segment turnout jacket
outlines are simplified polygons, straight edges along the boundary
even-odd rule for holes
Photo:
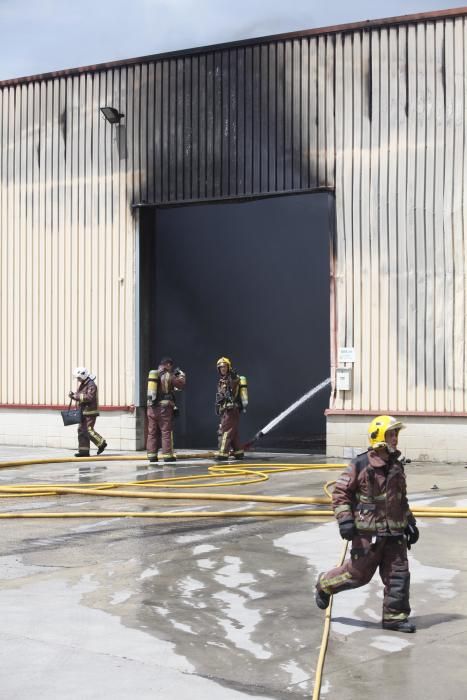
[[[79,404],[82,409],[83,416],[99,416],[98,401],[98,395],[97,386],[92,377],[90,376],[82,382],[81,382],[78,389],[74,394],[74,398]]]
[[[399,460],[401,452],[390,453],[386,462],[375,450],[370,450],[355,457],[337,480],[332,496],[332,506],[338,522],[353,520],[359,534],[386,536],[402,534],[409,523],[415,523],[415,519],[409,508],[406,491],[406,479],[403,465]]]
[[[148,377],[147,394],[147,406],[170,406],[175,407],[175,392],[184,389],[186,382],[186,375],[180,370],[173,372],[163,369],[157,370],[150,370]]]
[[[216,396],[216,405],[218,413],[222,413],[226,410],[231,410],[236,406],[237,408],[241,408],[241,403],[239,399],[240,381],[240,377],[235,372],[231,371],[226,375],[219,378]]]

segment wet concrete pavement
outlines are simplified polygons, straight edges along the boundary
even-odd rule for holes
[[[2,520],[0,547],[0,696],[5,699],[47,698],[175,698],[179,700],[243,700],[255,698],[282,700],[311,698],[325,614],[316,608],[312,597],[316,574],[339,561],[343,544],[332,519],[307,518],[183,519],[183,510],[243,510],[259,506],[241,503],[153,501],[69,495],[0,500],[1,512],[32,511],[102,510],[98,519]],[[419,519],[421,538],[410,554],[412,578],[411,598],[417,633],[409,636],[381,630],[382,585],[377,576],[367,587],[335,596],[332,625],[320,697],[347,700],[364,697],[459,700],[465,697],[467,632],[466,519],[426,519]],[[0,470],[0,483],[59,483],[82,485],[100,481],[129,481],[166,476],[204,473],[211,461],[183,462],[151,472],[138,462],[52,464]],[[410,503],[467,506],[467,471],[462,464],[413,464],[407,466]],[[271,476],[268,482],[237,487],[217,486],[212,492],[321,496],[323,482],[337,477],[338,471],[287,472]],[[155,519],[106,518],[106,511],[171,509],[180,511],[180,519]],[[60,450],[0,447],[0,460],[61,456]],[[319,462],[321,457],[257,454],[258,461]]]

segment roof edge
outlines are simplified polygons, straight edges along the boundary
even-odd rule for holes
[[[0,88],[57,78],[75,76],[85,73],[96,72],[127,66],[178,57],[182,57],[225,50],[231,48],[236,48],[296,38],[300,38],[375,29],[408,24],[467,16],[467,6],[455,8],[372,20],[368,20],[325,27],[264,36],[186,49],[177,50],[127,59],[117,60],[98,64],[72,68],[4,80],[0,82]]]

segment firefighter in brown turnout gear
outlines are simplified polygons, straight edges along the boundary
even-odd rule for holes
[[[246,378],[237,374],[233,369],[230,359],[222,356],[217,362],[217,368],[219,376],[216,397],[216,414],[220,416],[220,422],[218,431],[219,447],[215,457],[216,461],[223,461],[228,459],[231,452],[236,460],[243,459],[244,453],[240,443],[239,432],[240,411],[245,413],[248,405],[248,394]]]
[[[70,391],[68,396],[77,402],[82,410],[82,419],[78,427],[78,452],[74,454],[77,457],[89,457],[90,440],[97,446],[97,455],[101,454],[107,446],[105,439],[94,430],[96,419],[99,414],[98,403],[98,389],[95,381],[96,376],[90,373],[88,369],[84,367],[76,367],[73,372],[73,376],[78,380],[78,386],[76,392]]]
[[[409,597],[410,576],[407,555],[407,549],[418,540],[419,535],[415,519],[408,505],[404,469],[397,446],[399,431],[405,426],[392,416],[378,416],[369,424],[369,450],[353,459],[336,482],[332,497],[332,504],[342,538],[352,542],[350,559],[342,565],[320,575],[316,587],[316,604],[322,609],[328,608],[330,595],[362,586],[371,580],[378,566],[384,589],[382,628],[402,632],[416,632],[415,625],[409,621],[410,610]]]
[[[173,445],[173,421],[176,408],[175,392],[184,388],[186,381],[185,374],[178,368],[174,369],[174,361],[168,357],[163,357],[160,362],[157,370],[150,370],[148,377],[147,402],[148,433],[147,438],[147,455],[150,462],[158,462],[158,451],[162,446],[162,456],[164,463],[176,461]]]

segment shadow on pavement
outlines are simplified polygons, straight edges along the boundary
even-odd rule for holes
[[[466,618],[466,615],[458,614],[438,614],[434,613],[429,615],[411,616],[410,620],[416,624],[417,629],[427,629],[434,626],[452,621]],[[381,629],[381,622],[370,621],[344,617],[332,617],[332,622],[339,623],[355,627],[371,629]]]
[[[411,617],[411,619],[416,625],[418,629],[427,629],[434,626],[441,624],[450,622],[455,620],[464,619],[467,617],[466,615],[458,614],[446,614],[435,613],[427,615],[423,615]]]

